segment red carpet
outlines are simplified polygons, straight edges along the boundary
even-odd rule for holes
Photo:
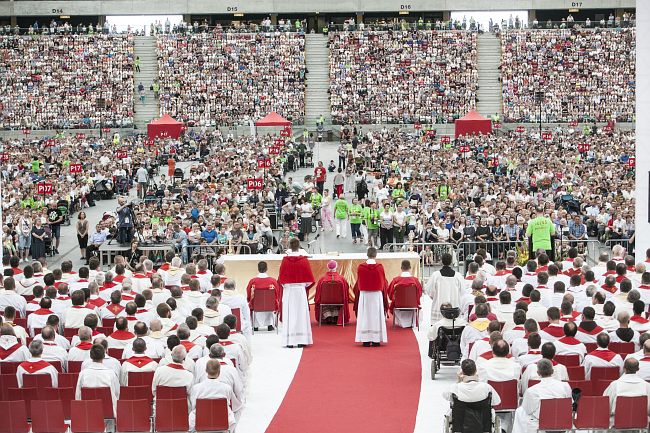
[[[355,327],[354,323],[344,328],[328,325],[320,328],[313,323],[314,345],[304,350],[295,376],[279,409],[265,433],[327,433],[338,432],[361,433],[413,433],[419,401],[421,379],[421,362],[415,335],[410,329],[388,328],[388,344],[380,347],[363,347],[359,344],[354,343]]]

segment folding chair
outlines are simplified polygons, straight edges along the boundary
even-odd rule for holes
[[[63,404],[59,401],[50,401],[36,400],[31,402],[31,413],[32,433],[66,433],[68,427],[65,423],[63,412]]]
[[[23,374],[23,388],[34,388],[39,389],[53,386],[52,381],[52,377],[48,374]]]
[[[71,388],[76,389],[79,373],[62,373],[58,375],[58,388]]]
[[[113,328],[111,327],[99,327],[99,325],[96,329],[98,332],[106,336],[110,335],[113,331]]]
[[[34,337],[41,334],[42,328],[33,328],[33,332],[31,336],[32,337]]]
[[[128,372],[128,386],[147,386],[151,389],[153,378],[155,372]]]
[[[117,415],[116,432],[151,432],[151,406],[149,401],[145,399],[137,400],[129,400],[127,401],[119,399],[117,403]]]
[[[578,381],[585,380],[585,371],[583,366],[574,366],[570,367],[566,367],[568,375],[570,381]]]
[[[0,402],[0,406],[3,410],[2,416],[0,416],[0,431],[4,433],[30,433],[30,426],[27,421],[26,405],[24,401],[10,401],[4,400]]]
[[[105,431],[105,426],[103,410],[103,402],[100,400],[73,400],[71,403],[71,431],[75,433],[96,433]]]
[[[152,392],[151,386],[120,386],[120,400],[125,400],[129,401],[138,400],[146,400],[151,403],[153,401]]]
[[[616,397],[616,408],[614,418],[614,429],[638,429],[647,433],[648,423],[648,396],[640,396],[638,397]]]
[[[613,381],[612,379],[607,379],[595,380],[591,379],[592,389],[592,395],[597,396],[601,396],[607,388]]]
[[[83,361],[68,361],[67,370],[68,373],[78,373],[81,371],[81,367],[83,363]]]
[[[10,374],[15,375],[17,371],[18,367],[21,363],[22,362],[1,362],[0,365],[0,374]]]
[[[187,399],[187,391],[185,387],[178,387],[158,386],[156,389],[156,399],[174,400],[177,399]]]
[[[229,428],[228,411],[228,403],[227,399],[222,398],[218,399],[197,399],[196,404],[195,430],[198,432],[228,432]]]
[[[17,401],[21,400],[25,402],[26,413],[28,418],[31,418],[31,400],[37,400],[37,388],[11,388],[7,391],[9,391],[8,399],[12,401]]]
[[[610,423],[610,413],[609,398],[604,396],[588,396],[582,395],[578,402],[577,415],[574,421],[574,424],[577,429],[588,430],[609,429]]]
[[[102,410],[105,419],[114,419],[115,417],[113,406],[112,396],[110,388],[106,387],[92,388],[81,387],[81,400],[101,400],[103,409]]]
[[[573,429],[572,420],[572,398],[562,398],[560,399],[545,399],[541,401],[539,416],[539,424],[538,431],[546,431],[569,430]]]
[[[121,360],[122,358],[123,352],[124,350],[123,349],[115,348],[109,348],[108,351],[107,350],[109,356],[118,360]]]
[[[608,348],[612,351],[618,353],[624,360],[628,354],[635,353],[635,344],[632,342],[611,342]]]
[[[186,432],[189,430],[188,415],[189,417],[188,409],[187,398],[170,400],[158,399],[156,401],[155,420],[155,432]]]
[[[583,343],[585,346],[587,350],[587,353],[590,353],[596,350],[598,347],[597,343]]]
[[[276,306],[276,296],[274,288],[257,288],[254,290],[252,303],[251,314],[258,312],[270,312],[275,313],[275,318],[274,318],[276,333],[278,333],[278,310]]]
[[[110,328],[111,330],[108,334],[104,334],[107,336],[111,333],[114,327],[116,319],[114,318],[104,318],[106,319],[102,319],[102,327],[105,328]]]
[[[554,356],[554,360],[560,364],[564,365],[566,367],[575,367],[580,365],[580,356],[576,354],[569,354],[567,355],[556,355]]]
[[[518,384],[518,380],[511,380],[507,381],[488,381],[488,384],[492,386],[501,399],[501,403],[497,406],[494,406],[494,411],[498,413],[507,413],[509,417],[514,417],[514,411],[517,410],[519,397]]]
[[[61,361],[48,361],[50,365],[56,369],[58,373],[63,373],[63,370]]]
[[[595,395],[593,392],[593,386],[591,381],[585,380],[569,380],[569,384],[572,390],[575,389],[579,389],[582,396],[591,396]]]
[[[69,420],[71,416],[71,401],[75,399],[75,388],[44,388],[39,390],[39,399],[44,400],[57,400],[61,401],[63,409],[63,413],[64,419]]]
[[[592,367],[590,371],[590,381],[608,380],[610,381],[618,379],[620,376],[620,371],[618,367],[610,367]]]
[[[416,327],[419,332],[419,300],[417,296],[417,286],[411,284],[411,285],[395,285],[394,302],[393,310],[413,311],[416,317]],[[395,316],[393,313],[393,327],[395,327]]]
[[[67,338],[71,338],[78,334],[79,331],[78,328],[64,328],[64,331],[63,336]]]
[[[236,330],[237,332],[241,332],[241,309],[239,308],[232,308],[231,310],[232,314],[236,317],[237,321],[236,322]]]
[[[340,314],[344,314],[343,311],[345,307],[345,302],[342,284],[338,281],[325,281],[322,286],[320,297],[320,304],[321,308],[325,306],[335,306],[340,307]],[[322,314],[319,314],[318,321],[320,327],[322,324]],[[343,327],[345,324],[345,320],[343,320]]]
[[[8,393],[9,388],[18,388],[16,374],[0,374],[0,400],[5,401],[9,400]]]
[[[21,326],[22,328],[27,330],[27,318],[22,318],[16,317],[15,319],[14,317],[13,323],[18,326]]]

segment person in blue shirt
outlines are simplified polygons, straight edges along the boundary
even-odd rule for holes
[[[208,223],[205,229],[202,231],[201,236],[205,240],[207,244],[213,244],[215,241],[217,237],[217,232],[214,228],[213,224],[209,223]]]

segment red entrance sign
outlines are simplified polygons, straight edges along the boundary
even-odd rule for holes
[[[1,152],[3,153],[0,153],[0,161],[7,162],[5,161],[9,161],[9,154],[5,152]]]
[[[631,158],[630,156],[627,163],[628,167],[633,168],[635,165],[636,158],[633,155]]]
[[[579,152],[583,153],[588,152],[589,152],[590,148],[590,144],[586,143],[579,143],[577,147]]]
[[[37,184],[37,194],[46,195],[52,195],[53,191],[53,187],[52,183],[46,182],[41,182]]]
[[[542,132],[541,136],[543,140],[549,141],[552,140],[552,133],[550,132]]]
[[[125,150],[117,150],[115,154],[116,158],[121,159],[126,159],[128,156],[128,152]]]
[[[267,158],[263,159],[258,159],[257,162],[257,168],[260,169],[270,169],[272,165],[271,160]]]
[[[451,142],[451,140],[450,136],[446,135],[444,135],[440,137],[440,142],[443,144],[447,144]]]
[[[460,152],[465,153],[469,153],[470,151],[470,146],[468,145],[464,145],[460,146]]]
[[[518,133],[522,133],[526,131],[526,130],[525,126],[521,125],[520,125],[516,127],[516,132]]]
[[[576,120],[571,121],[569,124],[571,127],[576,127],[578,125],[578,121]]]
[[[69,169],[70,173],[81,173],[82,171],[82,164],[78,163],[73,163],[72,165],[71,163]]]
[[[259,178],[248,178],[247,181],[247,189],[250,190],[262,190],[263,188],[263,179]]]
[[[272,155],[279,155],[280,153],[280,147],[278,146],[270,146],[269,149],[269,154]]]
[[[494,129],[500,129],[502,128],[502,124],[500,123],[494,123],[493,126]]]

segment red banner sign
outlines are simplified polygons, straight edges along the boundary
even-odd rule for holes
[[[578,121],[576,120],[571,121],[569,124],[571,127],[576,127],[578,125]]]
[[[279,155],[280,153],[280,147],[278,146],[270,146],[269,149],[269,154],[272,155]]]
[[[56,144],[54,139],[49,139],[45,141],[45,146],[48,147],[54,147],[55,145]]]
[[[577,147],[579,152],[583,153],[588,152],[589,152],[590,148],[590,144],[586,143],[579,143]]]
[[[52,195],[53,191],[53,187],[52,183],[46,182],[41,182],[37,184],[37,194],[46,195]]]
[[[636,159],[634,156],[630,156],[627,162],[628,167],[633,168],[634,168]]]
[[[83,168],[81,163],[71,163],[69,169],[70,173],[81,173]]]
[[[125,150],[118,150],[117,152],[116,150],[115,157],[118,159],[126,159],[128,156],[128,152]]]
[[[5,152],[1,152],[3,153],[0,153],[0,161],[7,162],[5,161],[9,161],[9,154]]]
[[[103,128],[100,130],[104,133],[110,133],[111,129],[109,128]]]
[[[82,140],[80,139],[85,139],[86,137],[84,133],[77,133],[76,136],[76,138]]]
[[[447,144],[451,142],[451,140],[450,136],[446,135],[444,135],[440,137],[440,142],[443,144]]]
[[[415,123],[414,125],[414,129],[418,130],[422,129],[422,125],[419,123]]]
[[[520,125],[516,127],[516,132],[519,133],[524,133],[526,130],[525,126],[521,125]]]
[[[263,179],[259,178],[248,178],[247,181],[247,189],[250,190],[262,190],[263,188]]]
[[[607,133],[611,133],[613,130],[612,126],[608,125],[607,125],[603,127],[603,132]]]
[[[460,151],[460,152],[465,153],[469,153],[470,151],[470,146],[468,145],[463,145],[459,147]]]
[[[25,135],[29,135],[31,134],[31,130],[26,128],[22,130],[22,133]]]
[[[277,138],[274,143],[275,143],[276,146],[284,146],[285,144],[285,140],[282,138]]]
[[[425,131],[425,135],[428,137],[435,137],[437,135],[437,131],[433,129],[432,129]]]
[[[500,129],[502,128],[502,124],[500,123],[494,123],[493,126],[494,129]]]
[[[265,158],[263,159],[261,158],[257,160],[257,168],[260,169],[270,169],[272,165],[271,161],[269,158]]]
[[[550,132],[542,132],[541,136],[543,140],[549,141],[552,140],[552,133]]]

